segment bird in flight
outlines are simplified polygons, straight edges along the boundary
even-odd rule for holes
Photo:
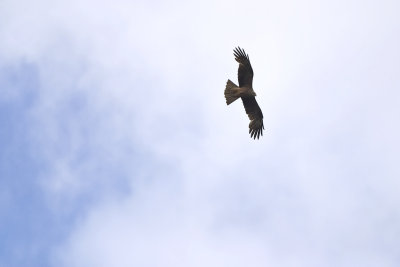
[[[224,93],[225,95],[227,106],[233,102],[240,97],[241,98],[246,112],[250,120],[249,127],[249,131],[251,138],[259,139],[260,133],[262,137],[262,132],[264,128],[263,121],[263,115],[261,110],[255,98],[256,94],[253,89],[252,85],[253,75],[253,71],[250,62],[249,57],[244,50],[239,47],[234,49],[234,53],[235,59],[239,64],[238,73],[238,78],[239,86],[238,86],[228,79]]]

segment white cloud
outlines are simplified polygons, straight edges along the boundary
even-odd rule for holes
[[[40,72],[40,99],[32,112],[33,124],[32,133],[40,155],[46,158],[48,167],[41,180],[50,198],[62,207],[69,200],[79,201],[80,196],[95,194],[98,200],[73,227],[71,236],[54,251],[54,266],[391,266],[398,266],[397,239],[400,210],[396,207],[399,170],[396,162],[399,148],[398,105],[399,38],[394,35],[400,25],[395,13],[398,4],[393,1],[375,2],[341,1],[326,3],[318,1],[250,2],[150,2],[141,4],[128,1],[63,1],[14,4],[7,0],[1,31],[0,57],[10,62],[23,57],[37,66]],[[250,56],[255,73],[254,84],[265,118],[266,131],[261,141],[250,140],[247,131],[248,121],[240,102],[226,108],[222,94],[226,80],[236,78],[236,66],[230,50],[237,45],[244,47]],[[26,16],[20,16],[19,6],[26,6]],[[127,193],[120,195],[121,188],[128,186]]]

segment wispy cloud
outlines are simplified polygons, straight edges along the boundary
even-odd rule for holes
[[[43,234],[44,244],[39,244],[37,236],[12,243],[15,250],[27,242],[33,249],[31,254],[12,256],[0,263],[5,265],[35,258],[37,263],[61,266],[398,266],[397,236],[399,232],[398,185],[399,169],[397,162],[399,148],[398,105],[399,38],[395,35],[400,25],[395,11],[399,4],[393,1],[379,3],[354,1],[326,3],[316,1],[252,2],[247,3],[158,1],[139,3],[127,1],[44,1],[5,1],[0,12],[0,55],[2,69],[19,75],[1,75],[0,104],[24,111],[24,131],[18,131],[25,140],[30,162],[35,170],[29,178],[17,172],[17,167],[7,167],[9,177],[30,182],[28,199],[1,191],[1,203],[17,202],[16,208],[37,200],[32,208],[48,219],[42,220],[23,209],[18,215],[33,222],[47,222],[52,230],[47,233],[43,227],[29,228],[23,233]],[[258,143],[249,139],[247,131],[248,120],[241,105],[224,106],[223,91],[227,78],[235,79],[237,67],[231,52],[236,45],[244,47],[249,54],[255,72],[254,85],[265,116],[266,134]],[[15,122],[4,132],[10,135],[16,132]],[[30,99],[29,105],[18,106],[20,99]],[[6,217],[10,212],[2,203],[0,210]],[[9,223],[6,230],[15,234],[16,229]],[[30,66],[14,72],[14,66]],[[3,143],[9,148],[17,143]],[[2,158],[12,155],[3,151]],[[9,186],[11,178],[2,183]],[[11,246],[7,240],[2,246]]]

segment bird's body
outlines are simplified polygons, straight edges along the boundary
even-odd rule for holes
[[[244,50],[238,47],[234,51],[235,59],[239,64],[238,75],[239,87],[230,80],[228,80],[226,86],[225,91],[225,95],[227,106],[236,100],[236,99],[241,98],[247,114],[250,120],[249,128],[249,132],[252,138],[257,138],[258,139],[264,128],[263,123],[263,116],[262,112],[255,99],[256,94],[253,89],[252,84],[253,76],[253,72],[248,55],[246,55]]]

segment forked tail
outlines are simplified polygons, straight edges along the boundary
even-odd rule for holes
[[[227,105],[231,104],[233,102],[240,97],[238,95],[238,89],[240,88],[231,81],[229,80],[228,79],[224,93],[225,95]]]

